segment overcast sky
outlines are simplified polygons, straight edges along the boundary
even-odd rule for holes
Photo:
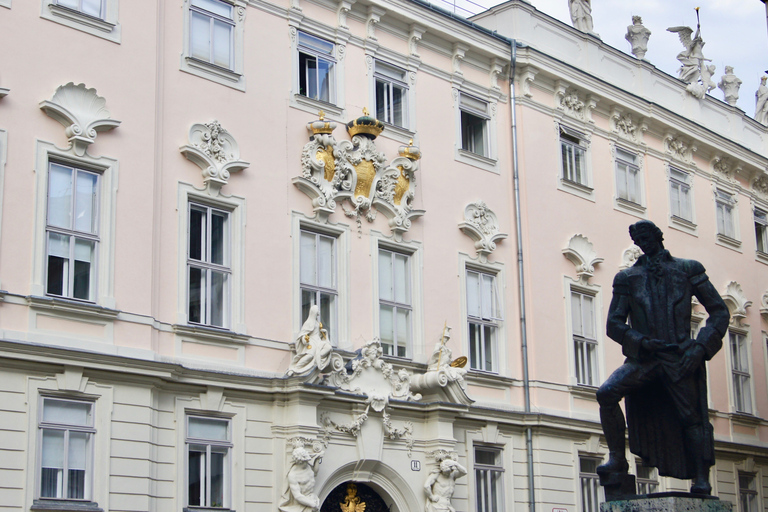
[[[645,59],[663,71],[676,77],[680,65],[675,56],[684,49],[676,33],[666,32],[668,27],[684,25],[696,30],[696,16],[695,7],[700,7],[701,35],[706,44],[702,52],[717,68],[712,80],[718,84],[727,64],[734,67],[734,74],[743,81],[739,94],[738,106],[751,117],[755,109],[755,94],[761,77],[768,68],[768,34],[765,5],[758,0],[592,0],[592,10],[594,29],[606,44],[630,54],[631,45],[623,38],[633,15],[641,15],[644,25],[652,31]],[[570,25],[568,0],[529,0],[537,9]],[[503,2],[492,0],[472,0],[476,3],[489,7]],[[721,101],[724,97],[722,91],[717,88],[709,93]],[[445,3],[432,1],[445,7]],[[464,16],[469,13],[456,11]]]

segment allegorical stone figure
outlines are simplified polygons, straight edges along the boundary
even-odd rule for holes
[[[314,493],[315,479],[322,456],[322,452],[311,454],[303,447],[296,447],[292,453],[292,464],[286,476],[286,488],[278,508],[280,512],[317,512],[320,507],[319,497]]]
[[[759,87],[755,94],[756,98],[756,108],[754,118],[756,121],[764,125],[768,125],[768,87],[766,87],[766,81],[768,77],[763,76]]]
[[[627,27],[627,33],[625,34],[625,38],[631,45],[631,52],[637,59],[644,59],[645,55],[647,52],[647,46],[651,32],[649,29],[642,25],[642,18],[639,16],[632,16],[632,22],[633,24]]]
[[[677,33],[681,42],[686,49],[678,54],[677,57],[682,66],[678,69],[679,79],[687,83],[694,83],[698,81],[702,64],[706,60],[703,55],[703,47],[705,44],[701,36],[700,25],[697,24],[697,29],[692,39],[693,30],[689,27],[683,26],[669,27],[667,31]]]
[[[427,495],[426,506],[426,512],[456,512],[451,503],[451,499],[454,492],[456,479],[466,475],[467,471],[464,467],[454,460],[447,458],[440,461],[439,467],[431,472],[425,483],[424,488]]]
[[[718,87],[723,91],[725,102],[732,106],[736,106],[739,96],[739,89],[743,81],[733,74],[734,67],[730,66],[725,66],[725,73],[721,78]]]
[[[307,318],[295,341],[291,363],[286,373],[287,376],[300,375],[308,373],[315,368],[322,370],[327,367],[331,357],[332,347],[327,336],[327,332],[322,326],[320,319],[320,311],[318,305],[311,305]]]
[[[714,445],[713,428],[708,418],[705,364],[720,350],[730,319],[728,308],[709,280],[700,262],[672,257],[664,248],[662,231],[652,221],[642,220],[630,226],[630,236],[644,253],[633,266],[618,273],[613,281],[613,295],[608,314],[607,335],[620,344],[627,360],[604,383],[597,392],[602,426],[610,452],[608,462],[596,468],[601,479],[628,473],[628,463],[625,456],[625,424],[629,429],[630,450],[659,471],[660,475],[693,480],[692,493],[710,495],[709,469],[714,463]],[[709,315],[705,326],[700,329],[695,339],[691,338],[691,299],[695,296]],[[627,422],[619,405],[621,398],[626,398]]]
[[[572,23],[575,28],[581,31],[589,33],[593,33],[593,21],[591,13],[591,0],[569,0],[569,7]]]

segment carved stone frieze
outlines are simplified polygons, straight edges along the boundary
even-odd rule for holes
[[[743,322],[747,315],[746,309],[752,305],[752,302],[747,299],[743,293],[741,285],[734,281],[732,281],[727,284],[725,293],[721,295],[723,299],[728,307],[731,314],[731,324],[737,327],[746,325]]]
[[[752,180],[752,189],[760,195],[767,199],[768,199],[768,174],[762,173]]]
[[[304,147],[302,153],[302,174],[292,180],[295,186],[311,198],[314,211],[324,220],[335,211],[339,202],[346,215],[357,219],[359,232],[361,228],[361,219],[366,218],[370,222],[374,221],[378,211],[386,216],[393,234],[400,236],[410,228],[412,220],[424,214],[423,210],[413,210],[416,181],[416,172],[419,167],[420,150],[412,145],[400,147],[399,156],[388,162],[385,154],[376,148],[375,137],[384,129],[384,125],[366,114],[348,123],[347,128],[353,140],[337,142],[332,133],[337,124],[325,121],[321,112],[320,119],[307,125],[311,139]],[[346,201],[351,207],[343,206]]]
[[[465,57],[466,52],[469,50],[469,46],[459,43],[455,43],[453,46],[452,65],[453,63],[453,73],[456,75],[463,76],[463,72],[461,68],[461,65]]]
[[[730,182],[735,182],[735,175],[741,168],[738,162],[734,162],[730,159],[722,156],[715,156],[711,163],[713,171],[717,176]]]
[[[533,95],[530,88],[539,70],[531,66],[526,66],[520,73],[520,80],[522,87],[522,92],[525,97],[531,98]]]
[[[57,88],[51,100],[42,101],[39,106],[46,114],[63,125],[70,144],[76,155],[83,156],[88,146],[95,142],[98,132],[110,130],[120,125],[120,121],[111,119],[109,111],[106,107],[106,100],[98,95],[95,89],[86,87],[83,83],[76,85],[72,82]]]
[[[424,33],[426,32],[426,28],[415,24],[410,26],[410,30],[408,42],[409,42],[409,50],[411,57],[419,59],[420,55],[418,51],[418,45],[422,38]]]
[[[761,300],[760,314],[764,319],[764,320],[768,321],[768,291],[767,291],[762,295]]]
[[[597,100],[590,95],[586,95],[584,100],[576,88],[568,85],[561,81],[557,81],[555,85],[555,100],[556,108],[561,111],[570,116],[585,122],[593,123],[592,112],[597,105]]]
[[[664,138],[664,146],[665,152],[673,158],[689,164],[695,165],[693,159],[693,153],[697,150],[696,146],[687,142],[677,135],[669,133]]]
[[[204,183],[210,192],[217,195],[221,188],[227,184],[232,172],[237,172],[247,168],[250,164],[240,159],[239,148],[235,138],[216,120],[204,124],[198,123],[191,126],[189,133],[189,144],[179,147],[180,152],[188,159],[200,167],[203,175]]]
[[[562,250],[565,257],[574,264],[577,276],[580,280],[586,282],[594,275],[595,265],[604,262],[603,258],[598,257],[592,244],[587,237],[580,234],[575,234],[569,241],[567,247]]]
[[[497,241],[505,239],[508,235],[500,232],[497,216],[482,200],[466,205],[464,213],[464,219],[458,226],[461,231],[475,242],[475,248],[479,257],[484,260],[495,250]]]
[[[620,137],[631,142],[642,144],[644,132],[648,129],[647,124],[641,121],[638,122],[631,114],[622,112],[618,109],[614,107],[611,111],[610,118],[611,126],[611,130]]]

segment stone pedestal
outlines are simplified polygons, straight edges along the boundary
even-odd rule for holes
[[[699,496],[688,493],[674,492],[632,496],[625,499],[605,502],[600,504],[600,512],[733,512],[733,503],[726,501],[722,501],[718,498],[713,496]]]

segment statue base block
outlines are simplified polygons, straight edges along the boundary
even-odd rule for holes
[[[624,473],[609,473],[600,475],[600,483],[603,487],[606,501],[612,501],[625,499],[636,495],[636,479],[635,475]]]
[[[600,504],[600,512],[733,512],[733,503],[721,500],[714,496],[704,496],[681,492],[667,492],[633,496],[613,501],[607,501]]]

